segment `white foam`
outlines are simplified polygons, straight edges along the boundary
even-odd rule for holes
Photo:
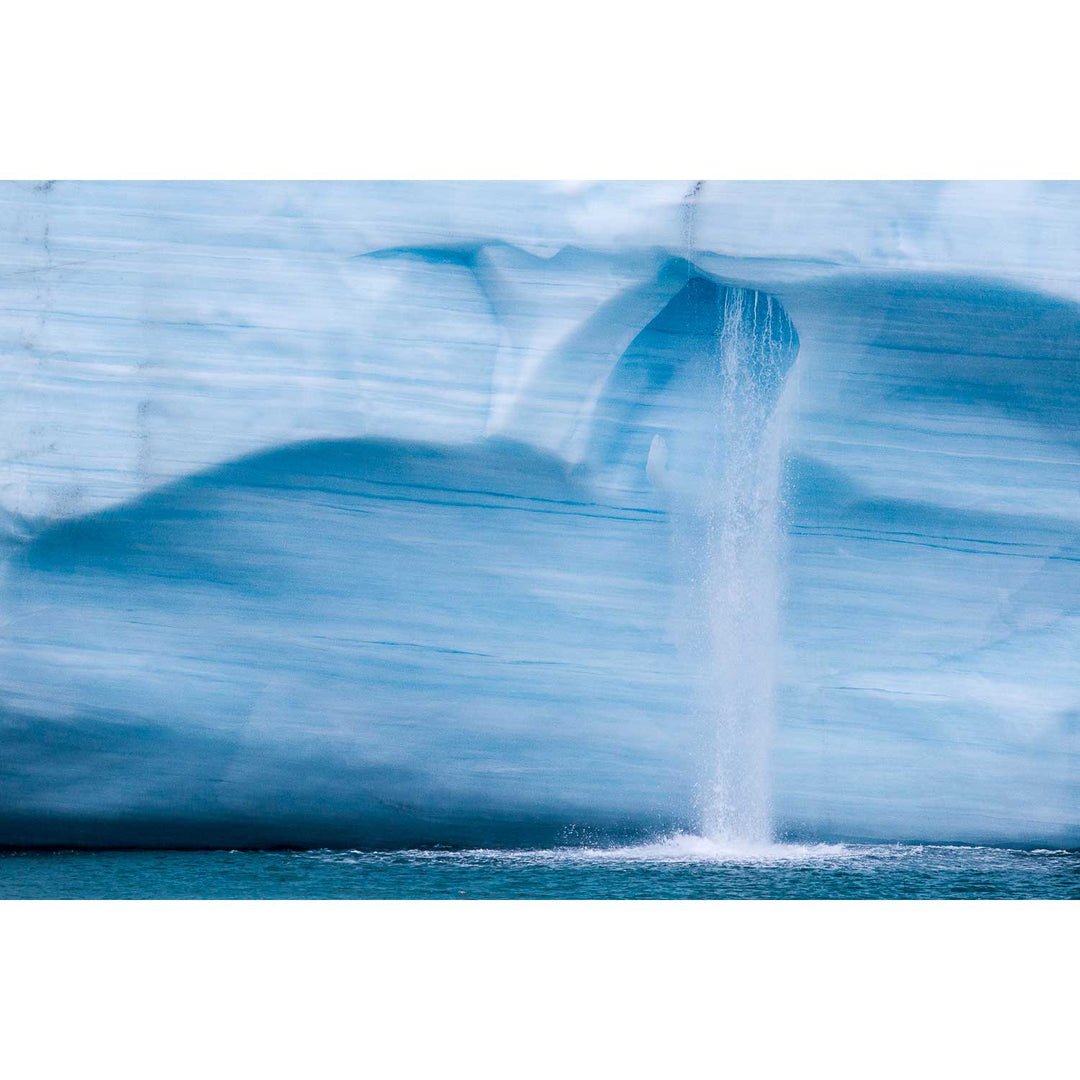
[[[745,842],[716,840],[704,836],[685,833],[677,833],[654,842],[631,846],[606,849],[586,849],[589,858],[646,862],[671,862],[682,863],[705,862],[742,863],[770,862],[830,858],[851,854],[851,850],[840,844],[802,844],[771,842]]]
[[[552,864],[598,863],[691,864],[701,863],[752,864],[851,858],[866,854],[871,847],[821,843],[805,844],[767,842],[755,843],[728,843],[693,834],[677,833],[653,841],[634,845],[605,847],[573,846],[541,849],[493,849],[437,850],[419,849],[391,852],[318,852],[321,856],[333,858],[405,858],[433,861]]]

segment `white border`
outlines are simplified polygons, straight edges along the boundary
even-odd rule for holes
[[[6,1075],[24,1080],[37,1077],[179,1078],[370,1077],[725,1077],[738,1078],[1047,1077],[1065,1074],[1075,1022],[1074,976],[1080,956],[1074,909],[1066,902],[372,902],[10,903],[0,907],[7,957],[0,995]]]
[[[1076,19],[1066,4],[1031,0],[1023,6],[914,0],[892,6],[822,0],[816,3],[683,0],[677,4],[566,0],[524,5],[494,0],[412,0],[403,4],[197,0],[171,6],[109,0],[91,4],[57,1],[7,6],[0,88],[5,103],[0,175],[9,179],[446,178],[497,179],[646,179],[698,176],[732,179],[1076,178]]]

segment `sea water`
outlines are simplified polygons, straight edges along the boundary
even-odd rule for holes
[[[774,844],[728,847],[697,837],[677,835],[634,847],[560,847],[541,850],[263,851],[73,851],[0,853],[0,899],[1042,899],[1080,899],[1080,851],[1046,849],[1024,850],[977,846],[843,843]]]

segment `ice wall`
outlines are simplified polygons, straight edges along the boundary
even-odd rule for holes
[[[684,185],[81,184],[0,186],[0,356],[6,368],[0,506],[4,551],[0,589],[0,843],[521,843],[588,831],[633,832],[695,823],[711,728],[703,710],[685,507],[717,488],[706,462],[734,429],[717,421],[716,341],[732,303],[773,306],[792,339],[765,415],[774,417],[786,500],[775,667],[776,724],[769,773],[779,825],[813,835],[1069,843],[1078,842],[1080,428],[1080,189],[1072,185],[705,184],[697,194],[692,252],[686,244]],[[745,666],[714,667],[722,694]]]

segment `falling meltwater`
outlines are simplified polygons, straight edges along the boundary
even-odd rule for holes
[[[794,329],[779,301],[763,292],[723,286],[716,290],[716,332],[698,357],[705,428],[697,441],[696,481],[692,493],[681,500],[679,533],[689,571],[688,594],[693,613],[692,650],[697,666],[703,766],[698,788],[698,814],[703,837],[723,847],[751,847],[770,843],[773,832],[770,792],[770,752],[774,722],[782,562],[781,451],[784,410],[780,404],[784,378],[799,347]]]
[[[701,794],[702,829],[707,837],[725,843],[763,843],[771,838],[769,767],[774,711],[780,591],[780,419],[775,390],[782,378],[791,341],[773,340],[773,299],[741,290],[725,290],[723,316],[717,337],[714,361],[716,427],[708,451],[696,509],[701,521],[700,591],[703,611],[704,693],[713,724],[710,771]]]

